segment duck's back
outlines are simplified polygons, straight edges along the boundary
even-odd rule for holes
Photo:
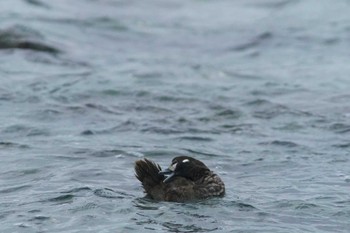
[[[223,182],[218,175],[217,175],[211,171],[210,172],[197,181],[195,182],[195,186],[194,190],[195,192],[195,196],[199,199],[203,199],[211,197],[216,197],[214,196],[220,197],[224,196],[225,192],[225,186]]]

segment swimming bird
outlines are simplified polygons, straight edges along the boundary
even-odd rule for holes
[[[220,177],[208,168],[203,162],[188,156],[180,156],[173,159],[169,168],[165,170],[161,170],[161,167],[157,164],[147,159],[139,160],[135,162],[135,177],[141,182],[147,196],[155,200],[160,201],[185,202],[193,200],[204,199],[211,197],[222,197],[225,193],[225,186]]]

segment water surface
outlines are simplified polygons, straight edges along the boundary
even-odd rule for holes
[[[270,232],[350,232],[350,177],[349,173],[350,93],[349,39],[350,35],[350,2],[345,0],[334,1],[250,0],[246,1],[154,0],[147,1],[87,0],[1,0],[0,7],[0,211],[1,232]],[[135,160],[147,157],[167,167],[174,155],[189,155],[203,161],[220,175],[226,184],[227,194],[223,199],[213,199],[191,203],[174,203],[156,202],[144,198],[140,185],[134,176],[133,166]]]

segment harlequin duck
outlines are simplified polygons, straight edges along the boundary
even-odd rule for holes
[[[201,199],[205,199],[211,197],[222,197],[225,193],[225,186],[220,177],[210,170],[203,162],[188,156],[180,156],[174,158],[169,168],[165,170],[161,170],[161,167],[157,164],[147,159],[140,160],[136,161],[135,166],[136,178],[141,182],[147,196],[155,200],[162,201],[182,202]]]

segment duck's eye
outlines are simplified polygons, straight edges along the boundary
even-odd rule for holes
[[[181,162],[184,163],[190,162],[189,161],[189,159],[185,159]]]

